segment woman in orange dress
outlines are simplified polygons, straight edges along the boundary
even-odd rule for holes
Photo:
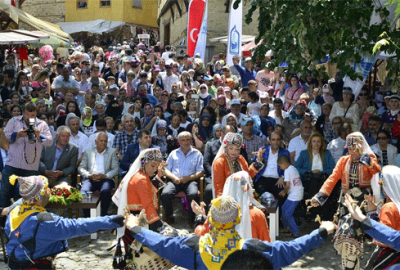
[[[317,194],[312,198],[311,204],[314,208],[324,204],[327,200],[338,181],[341,180],[342,193],[339,201],[344,204],[344,195],[350,193],[360,204],[364,199],[364,195],[371,194],[371,186],[376,200],[379,201],[380,193],[378,181],[378,174],[381,170],[376,158],[365,139],[363,135],[359,132],[350,133],[346,138],[346,147],[349,151],[349,155],[341,157],[337,163],[332,173],[325,182]],[[339,220],[339,228],[334,237],[334,247],[342,257],[342,268],[348,270],[356,270],[360,269],[360,257],[363,252],[363,235],[357,224],[353,223],[350,215],[345,206],[341,204],[337,213]]]
[[[222,195],[222,193],[226,179],[234,173],[241,171],[247,171],[252,178],[257,174],[259,170],[264,167],[262,154],[266,151],[260,148],[257,155],[257,160],[249,167],[244,157],[240,155],[240,148],[243,144],[243,138],[240,134],[236,133],[229,133],[226,134],[219,150],[213,161],[212,169],[213,191],[213,197],[216,198]]]

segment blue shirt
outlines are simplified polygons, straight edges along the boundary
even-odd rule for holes
[[[242,82],[243,87],[249,86],[248,85],[248,81],[250,80],[254,80],[257,74],[256,73],[254,70],[249,71],[249,70],[244,68],[239,65],[234,65],[240,74]]]
[[[65,148],[65,146],[60,149],[58,147],[56,143],[55,148],[55,157],[54,164],[52,170],[55,171],[57,166],[58,161],[61,155]]]
[[[198,172],[203,171],[203,156],[200,151],[192,147],[186,155],[182,151],[180,146],[178,149],[172,151],[169,156],[166,163],[168,164],[167,169],[173,174],[178,177],[182,177],[189,176]]]

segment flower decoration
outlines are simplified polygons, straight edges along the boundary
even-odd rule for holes
[[[80,202],[82,199],[82,195],[78,189],[64,183],[61,184],[56,186],[51,189],[51,195],[49,201],[51,203],[59,203],[63,205],[71,205],[76,202]]]

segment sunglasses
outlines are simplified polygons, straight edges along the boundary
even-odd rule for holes
[[[340,122],[335,122],[331,124],[336,125],[341,124],[341,122]]]
[[[389,138],[385,137],[377,137],[377,140],[387,140]]]

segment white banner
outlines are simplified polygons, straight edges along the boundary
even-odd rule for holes
[[[232,8],[235,1],[232,1],[230,12],[229,23],[228,37],[227,52],[227,62],[231,67],[233,64],[232,57],[236,55],[240,56],[241,58],[242,53],[241,49],[242,29],[242,0],[239,5],[237,9]]]
[[[201,58],[204,64],[205,60],[206,49],[207,37],[207,29],[208,9],[208,1],[206,0],[205,10],[204,13],[201,28],[199,33],[197,42],[195,50],[195,54],[198,53],[200,53]]]

